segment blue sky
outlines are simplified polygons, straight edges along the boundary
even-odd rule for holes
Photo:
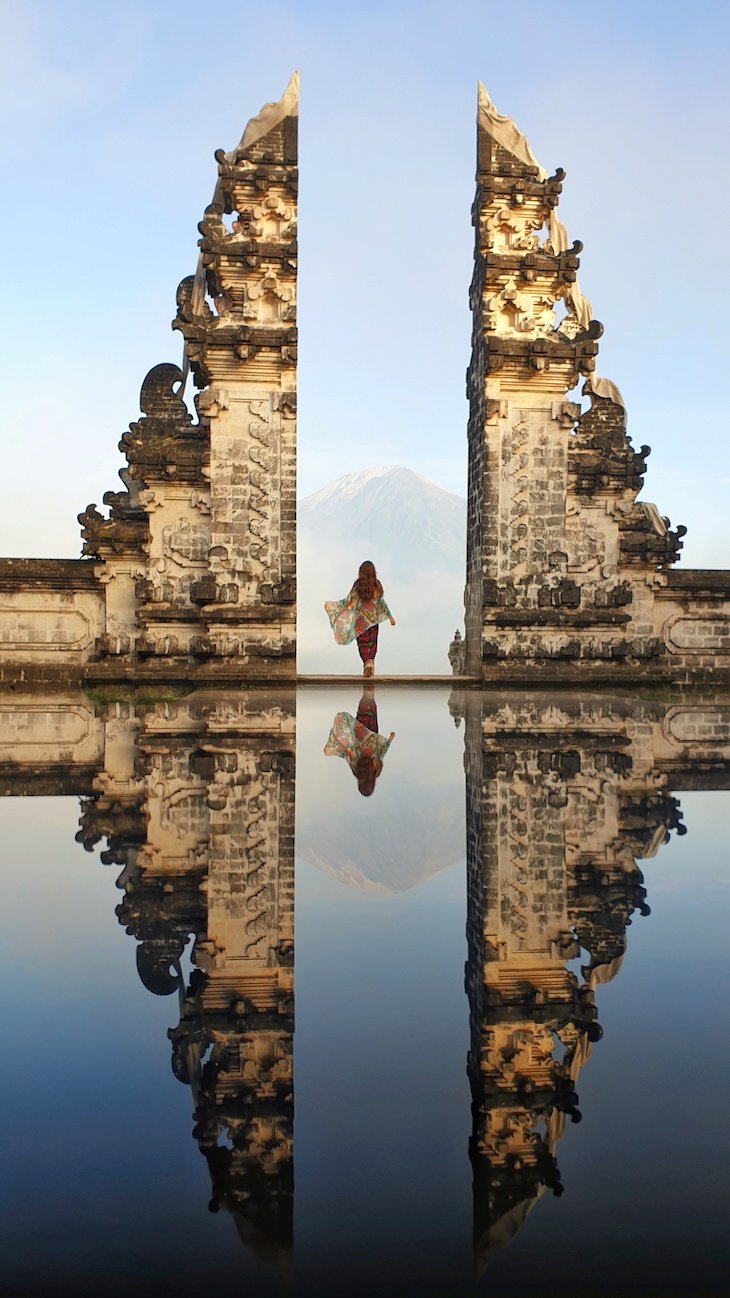
[[[724,2],[572,4],[525,8],[474,0],[428,3],[243,2],[213,9],[184,0],[101,4],[92,0],[0,2],[8,58],[1,96],[7,126],[2,151],[5,273],[1,553],[74,555],[80,551],[76,512],[118,485],[118,438],[138,412],[139,384],[158,361],[179,359],[179,340],[169,332],[178,281],[195,268],[197,226],[215,183],[214,148],[234,146],[247,119],[281,93],[294,67],[301,69],[300,348],[300,492],[306,494],[348,471],[382,463],[405,463],[455,492],[465,491],[465,368],[468,360],[476,81],[482,78],[499,110],[514,117],[543,165],[568,171],[559,213],[572,237],[583,240],[581,284],[605,330],[598,369],[625,393],[633,441],[653,446],[644,496],[690,530],[684,554],[688,564],[730,566],[729,459],[724,387],[728,99],[725,62],[730,36],[730,8]]]

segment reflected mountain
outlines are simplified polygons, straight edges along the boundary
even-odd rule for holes
[[[447,650],[456,626],[464,620],[462,595],[466,544],[466,501],[409,469],[391,466],[352,473],[298,502],[298,659],[300,673],[347,673],[361,669],[354,645],[347,649],[335,644],[321,604],[347,592],[363,557],[373,560],[383,581],[388,601],[398,622],[397,630],[381,636],[379,651],[382,671],[410,674],[448,671]]]
[[[463,859],[464,826],[461,793],[462,773],[447,762],[429,739],[421,717],[413,716],[406,731],[388,736],[378,734],[379,719],[374,686],[365,687],[354,714],[337,711],[324,746],[324,756],[343,758],[342,762],[302,766],[298,773],[297,818],[297,855],[340,882],[367,891],[390,893],[409,891]],[[371,753],[380,767],[364,802],[358,794],[357,764]],[[385,731],[388,714],[388,692],[384,693],[380,707]],[[388,756],[388,770],[382,768],[392,743],[396,756]],[[348,766],[355,778],[345,774]]]
[[[377,816],[363,822],[358,818],[354,827],[350,801],[343,799],[343,803],[330,808],[326,823],[318,823],[313,815],[305,810],[297,830],[297,855],[344,884],[368,891],[387,893],[404,892],[417,887],[463,858],[463,815],[449,788],[437,789],[432,799],[419,788],[416,780],[399,780],[386,796],[385,788],[377,791]],[[404,806],[408,807],[408,824],[404,815]],[[415,808],[416,814],[411,821],[411,807]]]

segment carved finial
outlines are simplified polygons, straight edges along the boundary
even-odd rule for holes
[[[593,405],[595,397],[611,401],[626,412],[626,405],[623,397],[617,385],[610,380],[589,375],[584,383],[582,391],[590,397]]]
[[[452,669],[453,675],[463,675],[466,667],[466,646],[462,638],[460,630],[457,627],[454,637],[449,648],[448,656]]]
[[[533,155],[526,137],[521,133],[512,119],[497,112],[483,84],[479,80],[477,102],[477,125],[482,129],[502,147],[523,163],[537,169],[540,181],[547,179],[547,172],[542,168]]]
[[[267,134],[282,121],[287,117],[298,115],[299,92],[299,72],[295,71],[279,101],[264,104],[259,113],[248,122],[238,148],[246,150]]]

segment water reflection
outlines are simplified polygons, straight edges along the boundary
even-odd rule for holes
[[[378,715],[374,687],[364,687],[355,718],[349,712],[339,711],[335,715],[324,751],[324,756],[338,756],[345,759],[357,781],[358,791],[365,797],[372,796],[378,778],[382,772],[384,759],[396,733],[391,731],[387,738],[378,733]]]
[[[212,1185],[210,1211],[229,1210],[241,1236],[258,1253],[273,1258],[285,1274],[292,1240],[293,1162],[294,772],[295,709],[293,696],[282,694],[273,699],[205,700],[150,706],[139,715],[118,706],[104,721],[114,760],[95,778],[96,792],[84,801],[78,838],[88,850],[106,838],[102,861],[124,866],[117,883],[125,894],[115,913],[128,934],[138,940],[137,969],[143,984],[156,995],[179,994],[180,1022],[169,1031],[174,1075],[191,1088],[194,1104],[194,1137],[209,1167]],[[192,936],[192,972],[186,986],[181,960]]]
[[[684,833],[676,790],[730,785],[730,707],[720,701],[667,703],[589,696],[496,696],[475,692],[452,693],[448,707],[464,735],[464,776],[450,770],[441,785],[441,750],[427,751],[420,788],[409,789],[404,774],[379,781],[394,734],[380,736],[374,690],[365,688],[355,714],[337,711],[324,752],[344,757],[361,792],[378,796],[362,802],[351,780],[337,805],[315,797],[325,762],[300,772],[299,853],[346,883],[392,893],[411,888],[457,858],[464,803],[453,796],[458,778],[466,791],[466,989],[469,1006],[474,1248],[479,1273],[516,1234],[543,1193],[562,1194],[558,1147],[567,1125],[581,1120],[577,1082],[601,1034],[599,988],[619,974],[633,914],[650,914],[640,862],[656,854],[672,832]],[[293,1154],[295,697],[278,691],[139,704],[59,697],[18,699],[0,704],[4,720],[0,765],[3,793],[82,793],[80,841],[89,851],[103,841],[102,861],[120,867],[118,921],[135,941],[138,975],[149,992],[179,999],[179,1021],[169,1030],[174,1075],[191,1090],[195,1140],[210,1172],[210,1210],[226,1209],[246,1243],[287,1275],[293,1230]],[[355,813],[368,833],[352,831]],[[409,736],[399,729],[398,753]]]
[[[501,702],[480,694],[452,698],[454,718],[465,719],[465,761],[467,796],[467,975],[471,1036],[468,1070],[472,1093],[475,1254],[479,1271],[516,1232],[544,1189],[563,1194],[556,1151],[567,1121],[580,1122],[577,1079],[602,1031],[597,1018],[596,987],[613,979],[620,969],[632,914],[649,915],[643,876],[635,861],[654,855],[673,830],[684,833],[678,802],[667,790],[660,754],[664,745],[672,763],[690,754],[682,735],[694,732],[705,759],[713,753],[724,764],[725,750],[709,717],[696,726],[692,714],[657,717],[644,705],[622,706],[614,701],[542,698]]]

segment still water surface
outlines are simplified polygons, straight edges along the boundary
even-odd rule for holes
[[[673,707],[584,697],[494,696],[382,688],[364,699],[343,688],[299,691],[298,699],[200,696],[177,705],[98,705],[78,764],[69,747],[18,745],[15,766],[1,765],[4,892],[3,1270],[13,1294],[194,1294],[206,1287],[250,1294],[563,1295],[567,1283],[590,1295],[712,1295],[726,1292],[728,1152],[724,1097],[729,1056],[725,986],[728,910],[727,704]]]

